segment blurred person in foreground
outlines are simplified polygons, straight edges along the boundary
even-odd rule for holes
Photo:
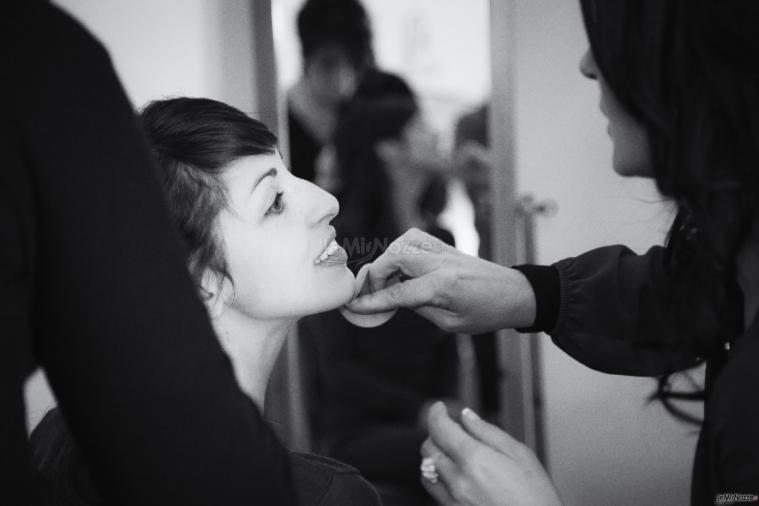
[[[230,362],[219,344],[185,267],[179,238],[172,224],[145,139],[104,48],[86,30],[50,2],[32,0],[5,5],[0,16],[0,47],[4,63],[0,72],[0,105],[3,115],[0,149],[4,158],[0,178],[0,468],[0,503],[11,505],[36,504],[39,491],[31,476],[22,385],[36,366],[42,366],[100,494],[108,504],[201,505],[294,504],[289,456],[263,421],[257,408],[236,384]]]

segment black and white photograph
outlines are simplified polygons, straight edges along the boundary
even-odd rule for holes
[[[759,503],[759,0],[10,0],[0,11],[0,154],[0,506],[719,506]]]

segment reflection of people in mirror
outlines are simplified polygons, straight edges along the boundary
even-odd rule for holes
[[[298,13],[297,26],[304,69],[299,80],[288,92],[287,105],[291,169],[296,176],[312,181],[319,180],[328,191],[339,188],[339,183],[330,176],[329,148],[322,154],[323,149],[329,146],[342,113],[351,101],[386,96],[413,98],[414,94],[406,82],[397,75],[377,69],[373,53],[370,20],[363,5],[357,0],[307,0]]]
[[[358,86],[361,74],[369,62],[371,51],[371,35],[368,17],[362,5],[356,0],[307,0],[299,12],[297,22],[298,35],[301,43],[303,70],[300,80],[288,91],[287,104],[291,167],[296,176],[313,181],[315,173],[314,163],[321,148],[331,140],[342,105],[353,97]]]

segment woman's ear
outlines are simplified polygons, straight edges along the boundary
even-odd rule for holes
[[[395,165],[402,157],[402,147],[400,141],[393,139],[386,139],[380,141],[375,144],[375,151],[377,155],[386,165],[391,166]]]
[[[201,280],[201,287],[203,296],[203,300],[212,319],[216,319],[221,316],[226,306],[230,301],[233,294],[230,280],[225,276],[216,273],[209,269],[206,269]]]

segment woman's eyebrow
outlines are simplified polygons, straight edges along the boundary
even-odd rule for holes
[[[258,177],[255,182],[251,190],[251,193],[255,190],[258,185],[267,177],[271,176],[272,177],[276,177],[277,175],[277,169],[275,168],[270,168],[269,170]]]

